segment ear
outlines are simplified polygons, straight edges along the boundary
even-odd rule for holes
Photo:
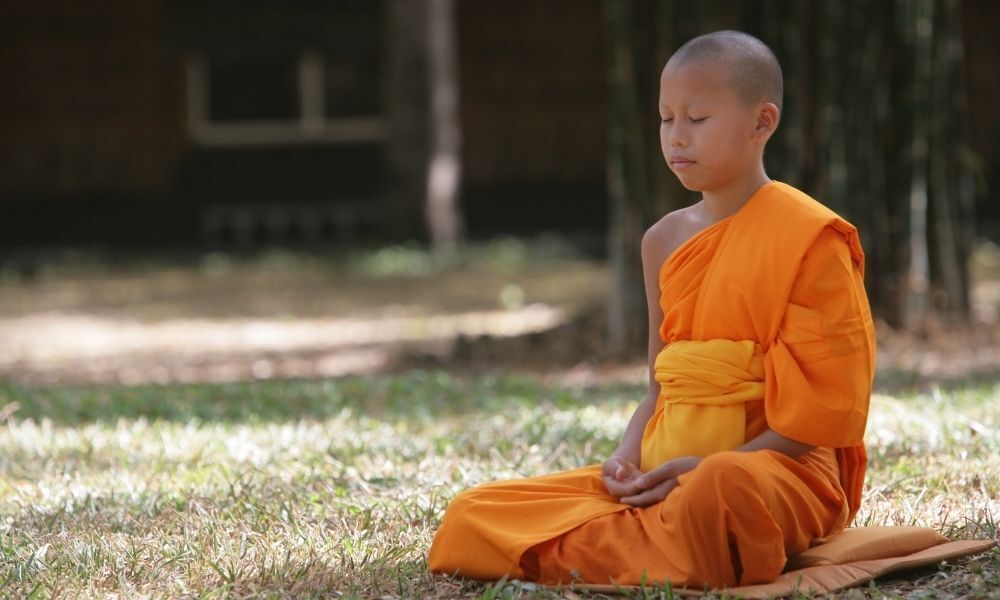
[[[760,104],[757,112],[755,126],[751,137],[756,141],[767,142],[770,137],[776,130],[780,119],[780,112],[775,104],[770,102]]]

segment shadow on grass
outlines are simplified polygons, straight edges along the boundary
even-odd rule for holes
[[[295,379],[240,382],[216,384],[32,386],[0,380],[0,420],[50,420],[56,425],[78,425],[90,422],[144,419],[178,422],[284,422],[335,418],[347,414],[389,422],[430,420],[470,414],[497,415],[518,407],[546,404],[559,408],[573,408],[590,405],[616,406],[640,401],[645,393],[645,384],[607,383],[584,387],[571,387],[528,375],[451,372],[439,369],[414,369],[392,374],[362,375],[331,379]],[[879,371],[874,391],[904,399],[936,388],[943,392],[967,391],[978,396],[991,396],[1000,384],[1000,371],[929,381],[915,373],[897,370]]]
[[[488,415],[500,414],[514,407],[547,403],[559,408],[570,408],[599,403],[605,405],[640,401],[644,386],[615,383],[584,388],[573,388],[544,382],[533,377],[510,375],[462,376],[438,370],[413,370],[393,375],[356,376],[321,380],[298,379],[209,384],[150,385],[138,386],[108,385],[34,387],[0,380],[0,420],[50,419],[55,425],[78,425],[90,422],[144,419],[180,422],[283,422],[335,418],[346,413],[389,422],[424,420],[477,413]]]

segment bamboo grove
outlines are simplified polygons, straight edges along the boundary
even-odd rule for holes
[[[683,4],[667,0],[603,0],[610,114],[608,178],[612,206],[610,246],[615,295],[610,306],[610,329],[613,347],[632,347],[646,332],[638,247],[641,232],[665,212],[693,201],[663,167],[658,144],[656,97],[659,70],[672,50],[698,33],[727,28],[740,29],[760,37],[776,51],[785,74],[785,108],[780,129],[769,145],[766,163],[769,175],[803,189],[858,225],[867,256],[866,284],[876,313],[894,327],[919,327],[930,315],[967,316],[969,308],[968,260],[973,232],[973,209],[979,178],[976,156],[967,148],[960,0],[831,0],[817,3],[788,0],[734,0]]]

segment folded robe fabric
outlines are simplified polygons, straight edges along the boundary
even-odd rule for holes
[[[850,528],[846,529],[826,543],[818,545],[795,556],[788,562],[788,569],[772,582],[725,589],[725,593],[733,597],[752,599],[767,599],[802,593],[826,594],[864,584],[873,579],[891,573],[930,565],[986,551],[997,544],[992,540],[970,540],[950,541],[931,528],[905,526]],[[633,595],[640,589],[636,586],[572,584],[568,588],[600,593]],[[676,597],[702,597],[703,590],[673,589]]]
[[[678,360],[689,360],[697,353],[684,342],[719,343],[713,353],[697,357],[704,370],[690,381],[715,384],[708,363],[714,358],[731,367],[740,356],[760,361],[744,369],[758,372],[737,385],[757,386],[743,403],[743,439],[750,440],[769,428],[785,436],[819,448],[796,461],[775,452],[716,452],[679,480],[680,485],[664,502],[639,510],[624,505],[604,490],[599,465],[518,481],[490,483],[462,493],[451,502],[431,547],[430,569],[479,579],[530,578],[549,583],[568,582],[574,578],[597,584],[669,579],[678,585],[719,587],[772,581],[783,571],[787,558],[835,535],[852,519],[859,506],[866,460],[863,439],[874,366],[873,323],[863,287],[863,254],[854,227],[811,198],[786,185],[774,181],[758,190],[736,214],[705,229],[676,249],[660,268],[660,300],[664,315],[659,334],[667,349],[661,354],[663,373],[679,373]],[[643,450],[669,456],[690,446],[681,437],[692,427],[674,427],[663,418],[644,435]],[[663,408],[690,407],[694,402],[671,402],[669,385],[663,395]],[[724,416],[726,436],[736,429],[734,415]],[[700,434],[712,421],[694,417]],[[651,455],[642,464],[647,467],[659,459]]]
[[[735,448],[745,443],[746,403],[763,399],[763,355],[759,346],[750,340],[737,341],[719,339],[703,341],[678,340],[665,347],[655,359],[654,375],[661,388],[655,409],[645,428],[641,449],[641,470],[648,471],[672,459],[687,456],[704,456]]]

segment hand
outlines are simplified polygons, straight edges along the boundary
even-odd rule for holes
[[[624,496],[633,495],[641,491],[635,481],[643,474],[638,467],[629,461],[619,456],[612,456],[603,463],[602,476],[605,487],[610,494],[620,498]]]
[[[678,485],[677,480],[679,476],[696,468],[703,458],[693,456],[689,456],[671,460],[648,472],[635,479],[634,483],[641,491],[628,495],[620,496],[622,502],[637,507],[644,507],[664,500]]]

